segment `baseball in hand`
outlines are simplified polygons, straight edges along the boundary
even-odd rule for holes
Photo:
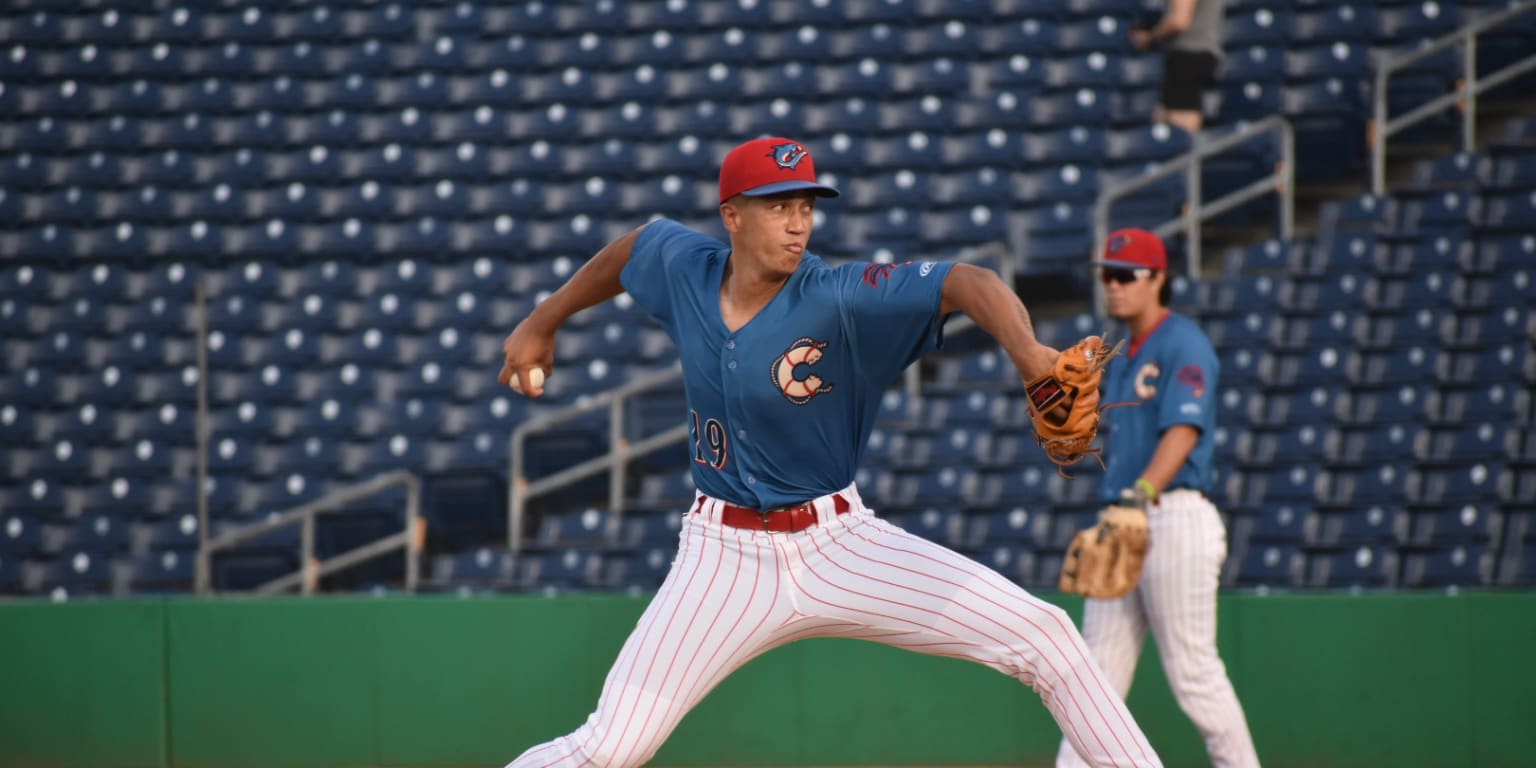
[[[541,368],[534,368],[529,372],[530,388],[541,388],[544,382],[545,375]],[[520,383],[518,374],[514,371],[509,382],[510,387],[516,392],[520,394],[525,394],[524,390]]]

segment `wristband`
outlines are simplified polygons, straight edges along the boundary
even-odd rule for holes
[[[1145,498],[1150,503],[1156,503],[1159,493],[1156,487],[1144,477],[1139,477],[1135,482],[1134,486],[1137,492]]]

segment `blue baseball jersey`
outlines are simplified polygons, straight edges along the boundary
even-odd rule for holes
[[[1150,462],[1162,434],[1172,426],[1186,424],[1200,429],[1198,442],[1168,487],[1206,491],[1212,480],[1213,437],[1219,369],[1218,359],[1208,338],[1192,319],[1172,311],[1139,342],[1109,363],[1101,388],[1101,402],[1107,404],[1126,402],[1139,403],[1139,407],[1113,408],[1105,411],[1107,470],[1101,492],[1106,500],[1118,499],[1122,489],[1131,488]]]
[[[727,329],[720,310],[721,286],[730,246],[671,220],[652,221],[638,236],[620,280],[628,293],[655,317],[675,341],[682,361],[691,435],[692,474],[696,487],[706,494],[747,508],[770,509],[798,503],[843,489],[852,482],[877,415],[882,394],[911,362],[942,343],[941,288],[952,264],[928,262],[899,265],[849,264],[833,268],[808,251],[775,298],[735,333]]]

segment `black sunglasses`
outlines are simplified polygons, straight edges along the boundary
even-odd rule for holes
[[[1146,268],[1102,267],[1100,271],[1100,278],[1103,283],[1107,284],[1111,282],[1122,284],[1127,284],[1151,275],[1152,269]]]

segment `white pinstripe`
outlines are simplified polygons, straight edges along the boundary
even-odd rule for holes
[[[1120,768],[1153,768],[1162,765],[1120,698],[1094,663],[1068,615],[982,565],[874,517],[851,486],[841,492],[853,509],[844,515],[834,514],[831,495],[815,501],[821,524],[793,534],[743,530],[719,524],[721,502],[701,495],[684,526],[678,556],[667,578],[625,644],[607,678],[596,710],[575,732],[528,750],[507,768],[617,768],[640,765],[650,759],[687,712],[732,671],[770,649],[810,636],[860,638],[930,654],[970,659],[1019,679],[1037,691],[1072,745],[1096,765]]]
[[[1167,491],[1149,513],[1151,545],[1138,589],[1117,600],[1086,600],[1083,633],[1091,652],[1121,697],[1129,691],[1148,628],[1154,633],[1168,681],[1177,701],[1201,733],[1214,768],[1258,768],[1259,763],[1243,710],[1216,649],[1216,598],[1221,566],[1226,554],[1226,532],[1217,509],[1201,494],[1186,490]],[[1057,768],[1080,768],[1085,765],[1065,740],[1056,760]]]

